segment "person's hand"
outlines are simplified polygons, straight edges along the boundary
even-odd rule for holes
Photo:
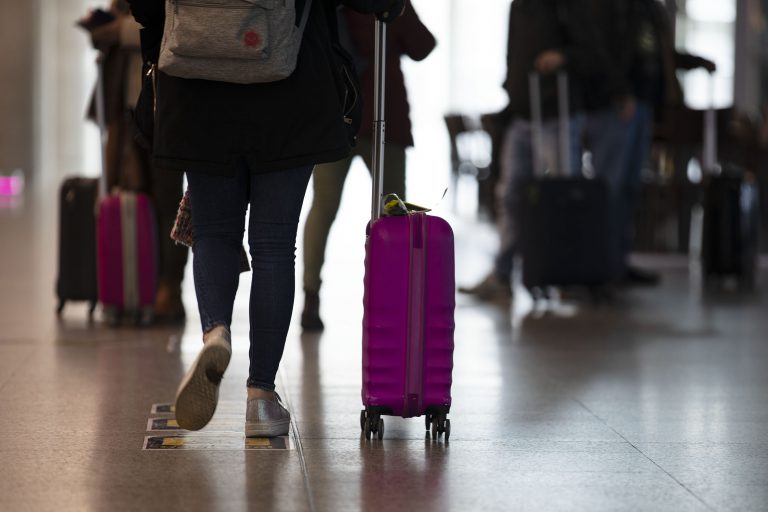
[[[381,21],[385,23],[391,22],[398,17],[402,15],[406,8],[407,0],[392,0],[391,4],[387,10],[382,12],[376,13],[376,17]]]
[[[565,63],[565,57],[561,52],[554,50],[547,50],[539,54],[534,63],[536,71],[543,75],[551,74],[557,71],[563,67]]]
[[[618,112],[620,117],[623,121],[627,121],[631,120],[634,116],[636,111],[637,105],[636,101],[634,97],[629,95],[620,99],[618,103]]]
[[[700,67],[704,68],[707,72],[711,73],[715,72],[717,68],[715,63],[712,61],[704,58],[700,58]]]
[[[91,37],[92,43],[95,48],[103,48],[111,46],[118,43],[120,39],[120,29],[121,21],[118,19],[97,27],[91,31]]]

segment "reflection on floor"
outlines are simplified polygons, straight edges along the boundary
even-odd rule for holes
[[[342,213],[333,233],[323,294],[324,334],[310,336],[292,328],[278,384],[293,414],[293,431],[281,447],[246,442],[242,436],[247,358],[246,286],[240,287],[234,328],[235,358],[222,384],[221,407],[209,428],[190,439],[175,431],[170,408],[177,383],[199,348],[200,332],[190,280],[184,294],[190,317],[185,329],[111,329],[85,323],[85,305],[68,306],[61,324],[54,317],[55,201],[31,196],[0,211],[0,462],[0,510],[283,510],[287,511],[390,510],[765,510],[768,500],[768,320],[765,294],[741,295],[727,291],[702,295],[683,260],[647,257],[645,263],[661,269],[665,278],[660,288],[625,291],[609,304],[565,303],[545,311],[533,309],[523,294],[509,311],[459,298],[457,310],[454,401],[450,444],[428,439],[422,421],[386,418],[386,439],[367,441],[360,436],[360,339],[363,214]],[[456,216],[458,281],[465,284],[483,275],[494,243],[490,226]],[[142,449],[160,444],[169,450]]]

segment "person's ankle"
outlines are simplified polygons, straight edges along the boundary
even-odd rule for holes
[[[255,399],[259,399],[274,400],[276,392],[256,387],[247,387],[247,399],[250,400]]]
[[[226,325],[218,324],[203,334],[203,343],[206,344],[211,340],[219,338],[223,338],[231,344],[231,334],[229,329]]]

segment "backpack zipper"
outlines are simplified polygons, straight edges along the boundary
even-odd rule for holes
[[[227,5],[208,3],[203,3],[184,1],[177,0],[175,3],[175,10],[177,14],[179,5],[188,7],[207,8],[232,9],[235,10],[249,10],[255,8],[260,8],[264,9],[266,8],[256,5],[252,4],[242,5]]]

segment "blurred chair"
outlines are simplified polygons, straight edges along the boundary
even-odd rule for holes
[[[495,146],[492,134],[488,132],[480,119],[471,116],[460,114],[446,114],[444,118],[450,141],[451,161],[451,178],[453,191],[457,190],[460,175],[468,175],[474,177],[478,183],[478,203],[480,211],[494,218],[495,212],[495,203],[493,190],[498,174],[492,172]],[[454,194],[454,207],[458,195]]]

